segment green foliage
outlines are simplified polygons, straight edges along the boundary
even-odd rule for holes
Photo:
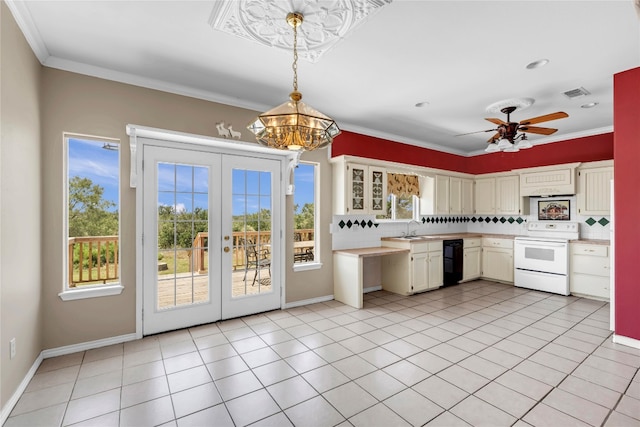
[[[208,209],[195,208],[193,212],[182,211],[178,211],[172,206],[158,206],[158,247],[162,249],[177,248],[192,248],[193,241],[198,233],[208,231]],[[205,247],[207,243],[205,238]]]
[[[92,182],[89,178],[82,178],[74,175],[69,182],[69,237],[88,236],[109,236],[118,234],[118,212],[112,210],[116,205],[115,203],[102,198],[104,192],[104,188]]]
[[[233,216],[233,223],[232,230],[233,232],[246,231],[271,231],[271,211],[268,209],[262,209],[258,212],[250,214]]]
[[[74,268],[78,268],[80,263],[80,249],[82,246],[82,265],[85,269],[89,267],[89,261],[91,258],[91,263],[93,267],[98,266],[98,249],[94,246],[90,252],[87,244],[81,245],[77,245],[74,245],[73,262]],[[116,248],[114,244],[108,244],[106,250],[104,246],[101,248],[99,257],[100,265],[104,266],[108,261],[111,265],[115,263],[115,250]]]
[[[315,221],[314,212],[314,203],[305,203],[302,207],[298,213],[299,205],[295,205],[294,224],[294,229],[313,229]]]

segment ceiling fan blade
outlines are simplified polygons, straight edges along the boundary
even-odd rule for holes
[[[456,137],[468,135],[480,133],[491,132],[497,130],[495,129],[490,129],[488,130],[484,130],[467,133],[462,134],[454,135]]]
[[[523,120],[518,123],[521,125],[526,125],[539,123],[554,120],[568,117],[568,114],[564,112],[557,112],[549,114],[528,119]]]
[[[545,135],[550,135],[556,132],[558,130],[557,129],[541,127],[529,126],[522,126],[518,128],[518,131],[528,133],[540,134]]]
[[[498,118],[485,118],[485,120],[489,121],[497,125],[506,125],[507,123],[502,120]]]
[[[490,143],[492,143],[500,139],[501,135],[500,136],[500,132],[496,132],[491,138],[489,138],[487,142]]]

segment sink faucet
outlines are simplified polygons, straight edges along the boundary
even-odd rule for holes
[[[410,228],[411,228],[411,224],[414,223],[419,225],[420,224],[419,221],[413,219],[407,222],[407,229],[405,235],[406,236],[414,236],[418,233],[417,232],[416,230],[411,231]]]

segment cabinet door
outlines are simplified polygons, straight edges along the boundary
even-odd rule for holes
[[[462,179],[455,177],[450,177],[449,182],[449,214],[462,214],[463,209],[462,204]]]
[[[613,177],[613,167],[586,169],[579,171],[577,199],[578,209],[578,213],[584,215],[610,215],[610,200],[611,196],[610,187],[610,182]]]
[[[496,179],[496,214],[520,214],[519,181],[519,176],[514,176],[500,177]]]
[[[466,215],[472,215],[474,212],[474,181],[470,179],[461,179],[461,214]]]
[[[437,175],[435,182],[435,204],[436,208],[435,213],[438,214],[449,214],[449,177]]]
[[[348,164],[347,167],[348,189],[348,197],[347,214],[360,214],[367,213],[367,206],[365,198],[368,193],[367,182],[368,167],[363,165],[353,164]]]
[[[480,247],[475,247],[471,248],[464,248],[463,267],[463,280],[469,280],[474,279],[480,277],[481,273],[481,256],[482,252]]]
[[[428,252],[428,288],[433,289],[439,287],[443,285],[443,252],[441,251],[434,252]]]
[[[495,178],[483,178],[475,180],[475,214],[495,214]]]
[[[428,278],[427,252],[420,253],[414,253],[411,260],[412,276],[412,292],[418,292],[423,291],[428,289]]]
[[[489,279],[507,282],[513,282],[513,251],[509,249],[489,248],[484,248],[482,256],[483,270],[482,276]]]
[[[387,185],[386,171],[382,168],[380,168],[369,166],[368,171],[368,177],[369,181],[368,185],[369,199],[369,213],[378,215],[386,213]]]

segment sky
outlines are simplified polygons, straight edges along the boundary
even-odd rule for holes
[[[104,189],[103,198],[118,203],[119,150],[105,149],[105,142],[70,138],[68,146],[68,169],[69,177],[77,176],[89,178],[94,184],[98,184]],[[208,168],[204,167],[160,163],[158,172],[159,205],[176,206],[177,210],[191,209],[193,207],[201,207],[206,209],[208,200],[207,191]],[[270,184],[268,173],[239,170],[235,170],[232,178],[233,194],[233,215],[242,214],[245,210],[243,202],[246,182],[246,207],[247,213],[257,212],[260,208],[269,208]],[[314,202],[314,164],[300,163],[294,173],[294,182],[295,188],[294,203],[299,206],[298,213],[304,204]],[[110,147],[119,147],[119,143],[110,143]],[[174,179],[177,184],[174,189]]]
[[[69,178],[76,176],[90,179],[95,184],[99,185],[104,189],[103,198],[118,204],[119,160],[119,149],[104,149],[105,143],[101,141],[92,141],[70,138],[68,142],[68,174]],[[109,143],[109,147],[119,148],[119,143]]]

